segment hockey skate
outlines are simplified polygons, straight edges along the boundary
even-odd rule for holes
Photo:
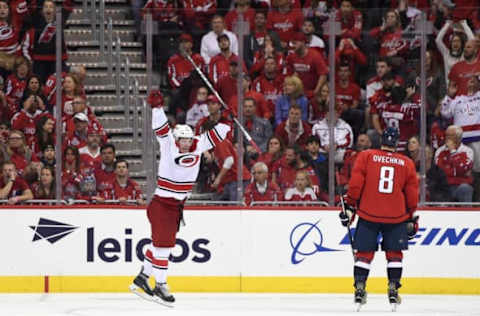
[[[133,281],[133,282],[129,287],[130,291],[135,294],[142,298],[150,301],[154,301],[155,299],[153,291],[150,287],[148,283],[148,276],[142,273],[143,271],[143,267],[141,271]]]
[[[357,313],[358,312],[359,312],[362,305],[366,304],[367,294],[367,292],[365,290],[365,283],[363,282],[356,282],[355,285],[354,301]]]
[[[160,304],[169,307],[173,307],[173,303],[175,302],[175,298],[174,297],[170,292],[167,283],[157,283],[154,289],[153,288],[153,292],[155,299],[155,301]]]
[[[391,307],[392,312],[395,312],[398,306],[401,302],[401,298],[398,293],[398,289],[399,287],[397,282],[390,282],[388,286],[388,297]]]

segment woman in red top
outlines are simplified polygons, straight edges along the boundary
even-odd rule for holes
[[[267,143],[267,151],[261,154],[257,160],[259,162],[263,162],[268,166],[269,175],[268,179],[271,180],[272,171],[272,167],[274,163],[282,158],[284,150],[284,145],[281,139],[276,136],[271,136]]]

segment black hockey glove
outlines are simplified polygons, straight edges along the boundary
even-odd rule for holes
[[[354,207],[348,204],[344,204],[344,208],[340,213],[339,215],[340,219],[342,225],[346,227],[350,225],[353,221],[354,220],[355,212],[356,211]]]
[[[420,216],[416,215],[414,216],[406,222],[407,224],[407,230],[408,238],[409,240],[413,239],[416,235],[418,231],[419,227],[418,223],[419,217]]]

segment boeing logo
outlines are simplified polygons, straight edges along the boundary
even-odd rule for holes
[[[43,218],[40,218],[38,224],[35,226],[28,226],[34,231],[33,242],[44,239],[52,244],[73,232],[78,227],[63,223]]]
[[[315,223],[311,223],[307,222],[299,224],[293,228],[290,234],[290,244],[292,248],[292,252],[291,259],[292,264],[299,264],[307,257],[319,252],[339,251],[339,250],[327,248],[322,246],[323,242],[323,236],[321,231],[317,225],[321,221],[319,220]],[[300,259],[299,256],[303,256]]]

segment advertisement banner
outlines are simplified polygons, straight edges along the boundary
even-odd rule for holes
[[[344,278],[350,286],[353,263],[352,251],[346,228],[340,225],[338,211],[298,210],[284,208],[280,211],[244,209],[185,210],[186,226],[182,226],[170,259],[169,275],[173,277],[220,278],[224,281],[230,278],[241,285],[252,279],[257,283],[267,279],[294,278],[301,280],[308,278]],[[144,209],[48,209],[1,209],[0,214],[0,232],[4,257],[0,262],[0,277],[53,276],[59,277],[78,276],[104,277],[109,276],[133,276],[139,271],[146,246],[150,243],[150,228]],[[480,275],[477,263],[480,258],[480,226],[477,211],[421,211],[420,216],[420,231],[410,243],[410,249],[404,253],[404,278],[442,278],[474,280],[474,285],[478,286]],[[377,252],[370,273],[371,277],[386,277],[386,260],[383,252]]]

